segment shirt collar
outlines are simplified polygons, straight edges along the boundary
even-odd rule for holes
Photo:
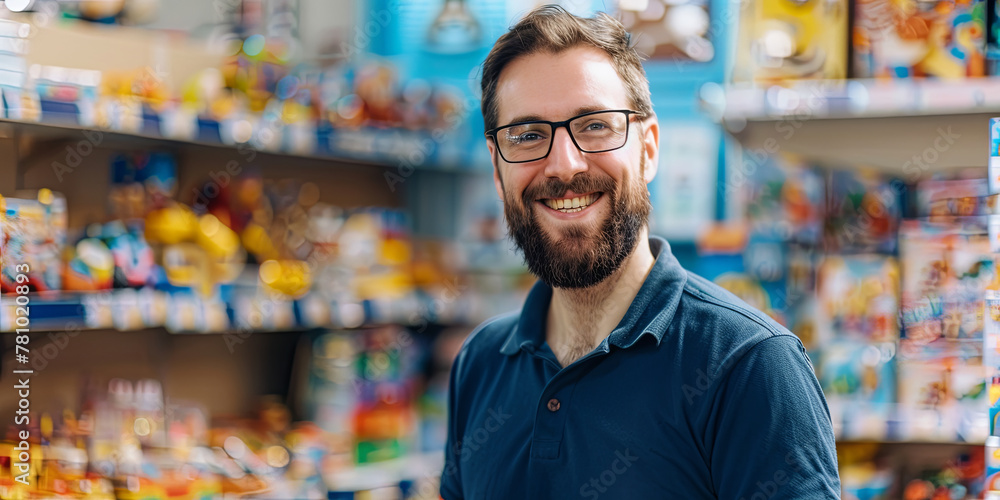
[[[653,235],[649,239],[650,250],[656,260],[625,315],[613,331],[602,342],[602,346],[609,344],[624,348],[632,347],[645,333],[651,335],[660,343],[677,308],[687,277],[686,273],[674,256],[667,241]],[[552,295],[552,288],[539,280],[532,288],[526,299],[518,322],[501,348],[503,354],[512,355],[523,349],[531,353],[545,342],[544,332],[548,309]]]

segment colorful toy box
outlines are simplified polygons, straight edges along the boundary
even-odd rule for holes
[[[900,194],[893,183],[878,175],[870,172],[832,171],[829,178],[828,191],[826,233],[826,249],[830,252],[865,252],[892,253],[896,251],[897,231],[901,214],[901,205]]]
[[[902,265],[902,319],[904,344],[925,345],[940,339],[983,339],[983,296],[996,277],[996,264],[994,255],[990,252],[989,241],[983,228],[974,225],[938,224],[915,220],[904,222],[900,232],[900,257]]]
[[[896,377],[895,346],[890,343],[871,343],[854,340],[836,340],[824,345],[818,369],[818,377],[823,387],[824,393],[830,401],[861,403],[893,403],[896,397]]]
[[[849,3],[845,0],[807,0],[803,1],[785,0],[750,0],[741,6],[739,31],[732,79],[737,82],[771,82],[789,79],[811,78],[824,79],[844,79],[847,75],[847,43]]]
[[[793,157],[784,155],[765,160],[758,166],[747,184],[747,216],[752,234],[757,237],[771,238],[810,244],[819,242],[822,234],[824,211],[824,181],[821,174]]]
[[[876,342],[894,342],[900,337],[897,322],[899,307],[899,268],[895,258],[875,255],[859,255],[855,256],[827,256],[819,266],[817,282],[817,333],[820,339],[853,338]]]
[[[907,0],[859,0],[855,5],[853,34],[853,78],[889,78],[934,77],[953,79],[984,76],[986,35],[985,16],[986,0],[939,0],[929,1]]]
[[[62,264],[61,255],[66,242],[67,218],[65,198],[47,189],[40,189],[35,199],[19,198],[0,198],[0,207],[2,215],[2,241],[0,245],[0,254],[3,258],[0,273],[0,288],[6,292],[13,292],[20,283],[16,281],[17,275],[23,272],[18,266],[27,265],[28,286],[34,291],[60,290],[62,284],[61,275]]]

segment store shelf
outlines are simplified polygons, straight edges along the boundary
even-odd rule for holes
[[[929,446],[984,446],[984,441],[940,440],[898,440],[874,438],[867,438],[847,439],[837,438],[836,442],[840,445],[847,445],[870,444],[893,446],[900,445]]]
[[[159,135],[155,127],[148,122],[142,131],[109,130],[75,124],[76,116],[43,122],[33,122],[0,117],[0,138],[16,138],[29,155],[34,149],[47,149],[61,142],[73,145],[90,137],[99,137],[99,147],[134,150],[171,150],[195,155],[214,149],[232,150],[234,159],[249,161],[250,155],[276,158],[284,160],[315,160],[332,161],[346,165],[392,167],[403,165],[428,170],[452,172],[475,172],[470,168],[471,160],[463,151],[449,151],[442,141],[435,141],[429,131],[364,127],[353,129],[339,129],[328,127],[324,130],[314,130],[317,145],[312,152],[293,151],[280,148],[265,148],[223,139],[205,139],[204,135],[219,135],[216,131],[200,132],[201,139],[184,139]]]
[[[836,168],[868,167],[908,181],[915,181],[936,172],[965,167],[985,166],[988,118],[1000,115],[1000,78],[983,78],[959,81],[922,80],[807,82],[791,83],[785,86],[760,87],[707,85],[702,88],[700,98],[703,109],[727,128],[756,159],[784,152],[800,155],[810,161]]]
[[[134,331],[163,328],[172,333],[227,334],[231,333],[244,334],[263,332],[289,332],[320,328],[355,329],[391,324],[420,327],[434,324],[475,325],[493,316],[518,307],[523,297],[512,292],[501,296],[470,293],[442,298],[421,290],[400,298],[386,299],[337,301],[325,299],[314,293],[295,299],[263,294],[254,289],[232,287],[215,297],[202,298],[186,290],[170,292],[147,289],[139,290],[126,289],[89,293],[53,293],[28,295],[28,329],[33,332],[112,329],[122,331]],[[15,332],[17,318],[24,313],[18,311],[12,294],[0,298],[0,332]]]
[[[935,408],[919,408],[903,406],[896,403],[850,403],[833,398],[828,402],[834,422],[834,431],[837,441],[841,443],[871,442],[884,443],[957,444],[983,445],[988,434],[989,417],[986,411],[974,411],[974,407],[950,404]]]
[[[732,85],[724,88],[716,84],[708,84],[701,89],[700,96],[703,107],[714,116],[729,121],[772,121],[784,119],[831,119],[933,116],[1000,112],[1000,77],[972,78],[958,81],[923,79],[876,80],[798,81],[766,87],[750,85]]]
[[[323,479],[330,490],[331,498],[341,498],[334,495],[340,493],[366,491],[395,486],[403,482],[415,483],[419,489],[421,481],[434,481],[440,476],[444,463],[444,452],[435,453],[415,454],[392,460],[357,465],[349,469],[338,471],[325,475]]]

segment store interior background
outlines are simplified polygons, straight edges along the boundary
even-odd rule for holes
[[[5,200],[0,309],[0,417],[9,440],[0,445],[0,498],[25,498],[7,458],[16,444],[17,369],[32,368],[29,431],[37,441],[29,491],[75,498],[207,498],[224,493],[264,498],[435,498],[444,447],[447,369],[465,337],[481,320],[517,308],[533,281],[507,238],[484,139],[478,96],[478,67],[495,39],[538,2],[531,0],[104,0],[10,2],[0,7],[0,193]],[[582,16],[605,10],[625,22],[643,54],[661,130],[660,173],[651,185],[653,233],[666,237],[685,268],[718,282],[785,325],[804,340],[828,399],[838,440],[844,499],[978,499],[988,486],[986,442],[1000,389],[996,376],[997,272],[997,175],[987,169],[1000,141],[989,119],[1000,114],[996,5],[993,0],[606,0],[568,0],[561,5]],[[28,320],[18,308],[18,264],[30,263]],[[14,331],[29,322],[28,345]]]

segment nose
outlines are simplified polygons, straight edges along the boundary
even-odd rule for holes
[[[566,183],[570,182],[574,176],[587,170],[588,166],[582,152],[577,148],[565,127],[561,127],[555,130],[551,150],[546,160],[547,164],[544,173],[547,177],[556,177]]]

